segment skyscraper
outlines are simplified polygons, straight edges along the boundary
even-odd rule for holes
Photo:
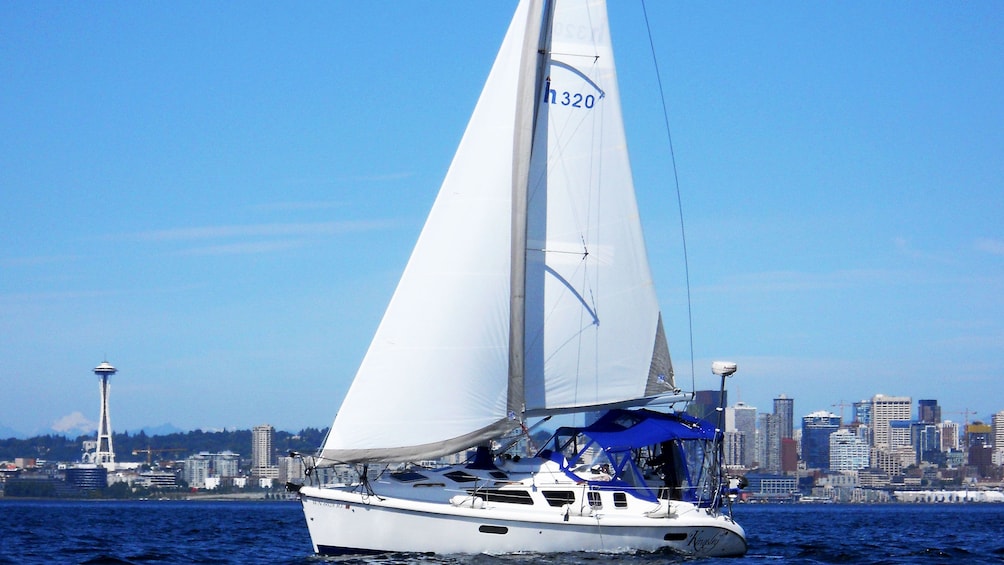
[[[274,428],[270,425],[265,424],[253,427],[252,436],[252,475],[260,477],[270,477],[274,474],[270,470],[274,465],[273,443],[274,435]]]
[[[783,394],[774,399],[774,414],[778,419],[780,438],[793,438],[794,424],[794,400],[787,397]]]
[[[999,450],[1004,449],[1004,411],[1000,411],[992,415],[991,420],[991,424],[993,432],[992,439],[992,444],[994,448]]]
[[[809,468],[829,470],[830,460],[830,435],[839,429],[841,423],[839,417],[827,411],[818,411],[803,417],[802,422],[802,458]]]
[[[873,446],[879,448],[889,448],[910,445],[909,430],[908,425],[904,434],[893,433],[892,421],[909,421],[911,417],[911,397],[895,397],[878,394],[873,397],[871,402],[872,438]]]
[[[946,420],[939,425],[941,440],[941,450],[943,451],[956,450],[960,448],[959,437],[959,427],[958,423],[952,422]]]
[[[756,408],[739,401],[737,404],[726,409],[726,433],[732,432],[736,434],[739,439],[733,444],[741,446],[737,456],[732,461],[736,464],[749,468],[753,466],[757,456],[756,451]]]
[[[782,468],[781,449],[780,418],[775,414],[759,414],[759,421],[760,434],[758,444],[758,456],[761,469],[769,473],[780,473]]]
[[[699,390],[694,392],[694,397],[687,408],[687,413],[710,423],[716,427],[718,424],[718,408],[727,404],[727,390],[723,398],[720,390]]]
[[[862,401],[852,403],[853,420],[852,421],[856,423],[871,426],[871,409],[872,405],[870,400],[860,400]]]
[[[941,409],[936,400],[930,399],[923,399],[918,401],[918,414],[917,421],[922,423],[933,424],[937,424],[941,423]]]

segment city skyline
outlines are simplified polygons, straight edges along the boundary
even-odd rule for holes
[[[98,419],[97,384],[89,369],[107,357],[120,371],[112,385],[111,422],[122,431],[171,423],[180,429],[252,428],[264,415],[280,430],[330,426],[386,306],[458,144],[516,2],[452,2],[438,4],[387,2],[298,6],[90,5],[17,2],[0,4],[0,102],[2,210],[0,214],[0,427],[29,435],[56,427],[74,434]],[[1004,12],[997,5],[807,4],[787,1],[768,7],[667,3],[614,3],[609,7],[628,141],[652,270],[678,382],[685,390],[717,389],[711,360],[735,360],[740,370],[729,381],[730,397],[764,408],[784,393],[811,411],[881,393],[939,399],[946,411],[993,412],[1004,393],[1004,168],[997,149],[1003,146]],[[684,226],[680,226],[674,177],[679,179]],[[661,115],[666,102],[673,154]],[[653,46],[663,85],[654,80]]]
[[[792,418],[790,423],[793,429],[798,430],[802,418],[809,416],[816,412],[829,412],[838,417],[844,426],[855,420],[852,408],[853,403],[870,403],[877,396],[887,396],[892,397],[905,396],[911,399],[911,419],[922,419],[920,402],[935,401],[940,409],[941,421],[962,424],[979,422],[988,423],[993,415],[1004,410],[1004,404],[985,413],[972,411],[947,411],[937,398],[921,398],[910,395],[891,395],[877,393],[849,402],[840,401],[825,407],[801,409],[799,399],[782,393],[771,399],[770,409],[734,399],[727,389],[728,409],[740,406],[755,410],[756,414],[773,413],[777,406],[775,401],[782,398],[789,401],[792,406]],[[112,428],[112,433],[138,433],[142,431],[148,435],[156,435],[200,429],[204,431],[245,429],[251,430],[262,425],[256,424],[244,427],[234,426],[217,428],[206,426],[198,426],[188,429],[179,428],[170,422],[164,422],[158,425],[148,425],[127,429]],[[0,437],[12,437],[23,438],[61,431],[53,429],[31,434],[21,433],[12,428],[0,425]],[[75,428],[79,432],[65,435],[71,438],[97,431],[98,426],[97,422],[88,420],[86,414],[80,414],[81,421],[89,422],[90,429]],[[324,424],[303,426],[295,429],[274,427],[287,432],[296,432],[306,428],[324,429],[330,426],[329,422]],[[715,396],[719,391],[708,389],[700,392]],[[678,409],[684,408],[679,404]]]

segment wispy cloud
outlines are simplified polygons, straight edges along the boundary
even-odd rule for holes
[[[412,171],[401,171],[397,172],[363,175],[325,177],[321,178],[317,177],[312,177],[290,178],[284,180],[282,184],[289,185],[334,185],[365,182],[381,182],[402,180],[415,177],[416,173]]]
[[[346,204],[340,201],[292,201],[290,202],[275,202],[256,205],[252,207],[252,210],[269,212],[290,211],[302,211],[325,210],[342,207]]]
[[[303,240],[281,240],[277,241],[269,241],[247,242],[217,245],[189,249],[178,252],[178,255],[203,256],[212,255],[230,255],[266,253],[285,250],[300,247],[304,244]]]
[[[367,221],[340,221],[309,223],[285,223],[209,226],[166,229],[108,236],[109,238],[145,241],[168,241],[221,239],[255,237],[296,236],[321,236],[386,229],[395,226],[395,222],[388,220],[371,220]]]
[[[980,238],[976,240],[975,245],[976,249],[988,253],[995,255],[1004,255],[1004,241],[998,239],[986,238]]]
[[[901,237],[897,237],[893,239],[893,244],[898,253],[914,259],[929,261],[933,261],[941,263],[948,263],[952,262],[949,258],[933,253],[916,249],[907,238]]]
[[[732,292],[741,291],[766,292],[781,292],[806,291],[849,288],[880,283],[889,283],[902,280],[902,274],[887,270],[852,269],[820,273],[814,273],[795,271],[774,271],[758,273],[737,274],[731,277],[728,282],[715,285],[703,286],[703,290]]]
[[[203,288],[201,283],[168,287],[133,289],[73,290],[55,291],[35,291],[0,294],[0,303],[15,304],[36,301],[51,301],[93,299],[134,295],[155,294],[174,294],[183,293]]]
[[[75,255],[54,255],[50,256],[9,257],[0,259],[0,265],[7,267],[28,267],[72,262],[84,259],[86,257]]]
[[[410,172],[398,172],[396,173],[390,173],[359,176],[353,178],[354,181],[365,181],[369,182],[378,181],[376,182],[401,180],[414,177],[416,173]]]

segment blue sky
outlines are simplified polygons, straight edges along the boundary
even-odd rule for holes
[[[0,435],[86,431],[98,417],[97,379],[89,370],[105,359],[120,368],[112,383],[111,422],[117,431],[170,423],[183,429],[247,428],[265,422],[287,430],[329,425],[386,305],[456,147],[510,18],[515,2],[379,2],[324,3],[8,2],[0,4],[0,174]],[[1000,3],[870,2],[815,3],[776,1],[755,4],[650,2],[647,8],[666,97],[681,188],[689,257],[697,389],[717,386],[708,368],[712,358],[739,362],[730,396],[768,411],[777,394],[793,397],[798,415],[881,394],[939,399],[948,419],[1004,410],[1004,68],[1004,8]],[[679,380],[690,386],[691,360],[679,220],[657,85],[639,3],[617,1],[610,10],[630,147],[652,262]]]

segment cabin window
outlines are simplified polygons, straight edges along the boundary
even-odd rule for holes
[[[555,507],[560,507],[565,505],[574,503],[575,496],[573,491],[565,491],[543,490],[542,493],[550,506]]]
[[[399,481],[404,482],[412,482],[426,479],[427,477],[417,472],[413,471],[403,471],[399,472],[391,473],[391,477]]]
[[[528,491],[518,490],[486,489],[468,489],[470,495],[483,497],[484,501],[491,502],[530,505],[534,504],[533,500]]]
[[[508,528],[503,526],[487,525],[481,525],[479,528],[479,532],[483,533],[498,534],[505,534],[508,532]]]
[[[589,506],[595,509],[599,509],[602,508],[602,504],[600,494],[600,492],[596,491],[591,491],[587,493]]]
[[[614,503],[615,508],[625,508],[628,506],[626,493],[622,492],[613,492]]]
[[[452,471],[454,472],[446,473],[444,476],[454,481],[459,483],[468,482],[473,482],[478,480],[478,477],[470,474],[463,471]]]
[[[493,478],[500,479],[508,479],[508,474],[502,471],[492,471],[489,473]]]
[[[683,541],[687,539],[687,533],[668,533],[664,535],[664,541]]]

